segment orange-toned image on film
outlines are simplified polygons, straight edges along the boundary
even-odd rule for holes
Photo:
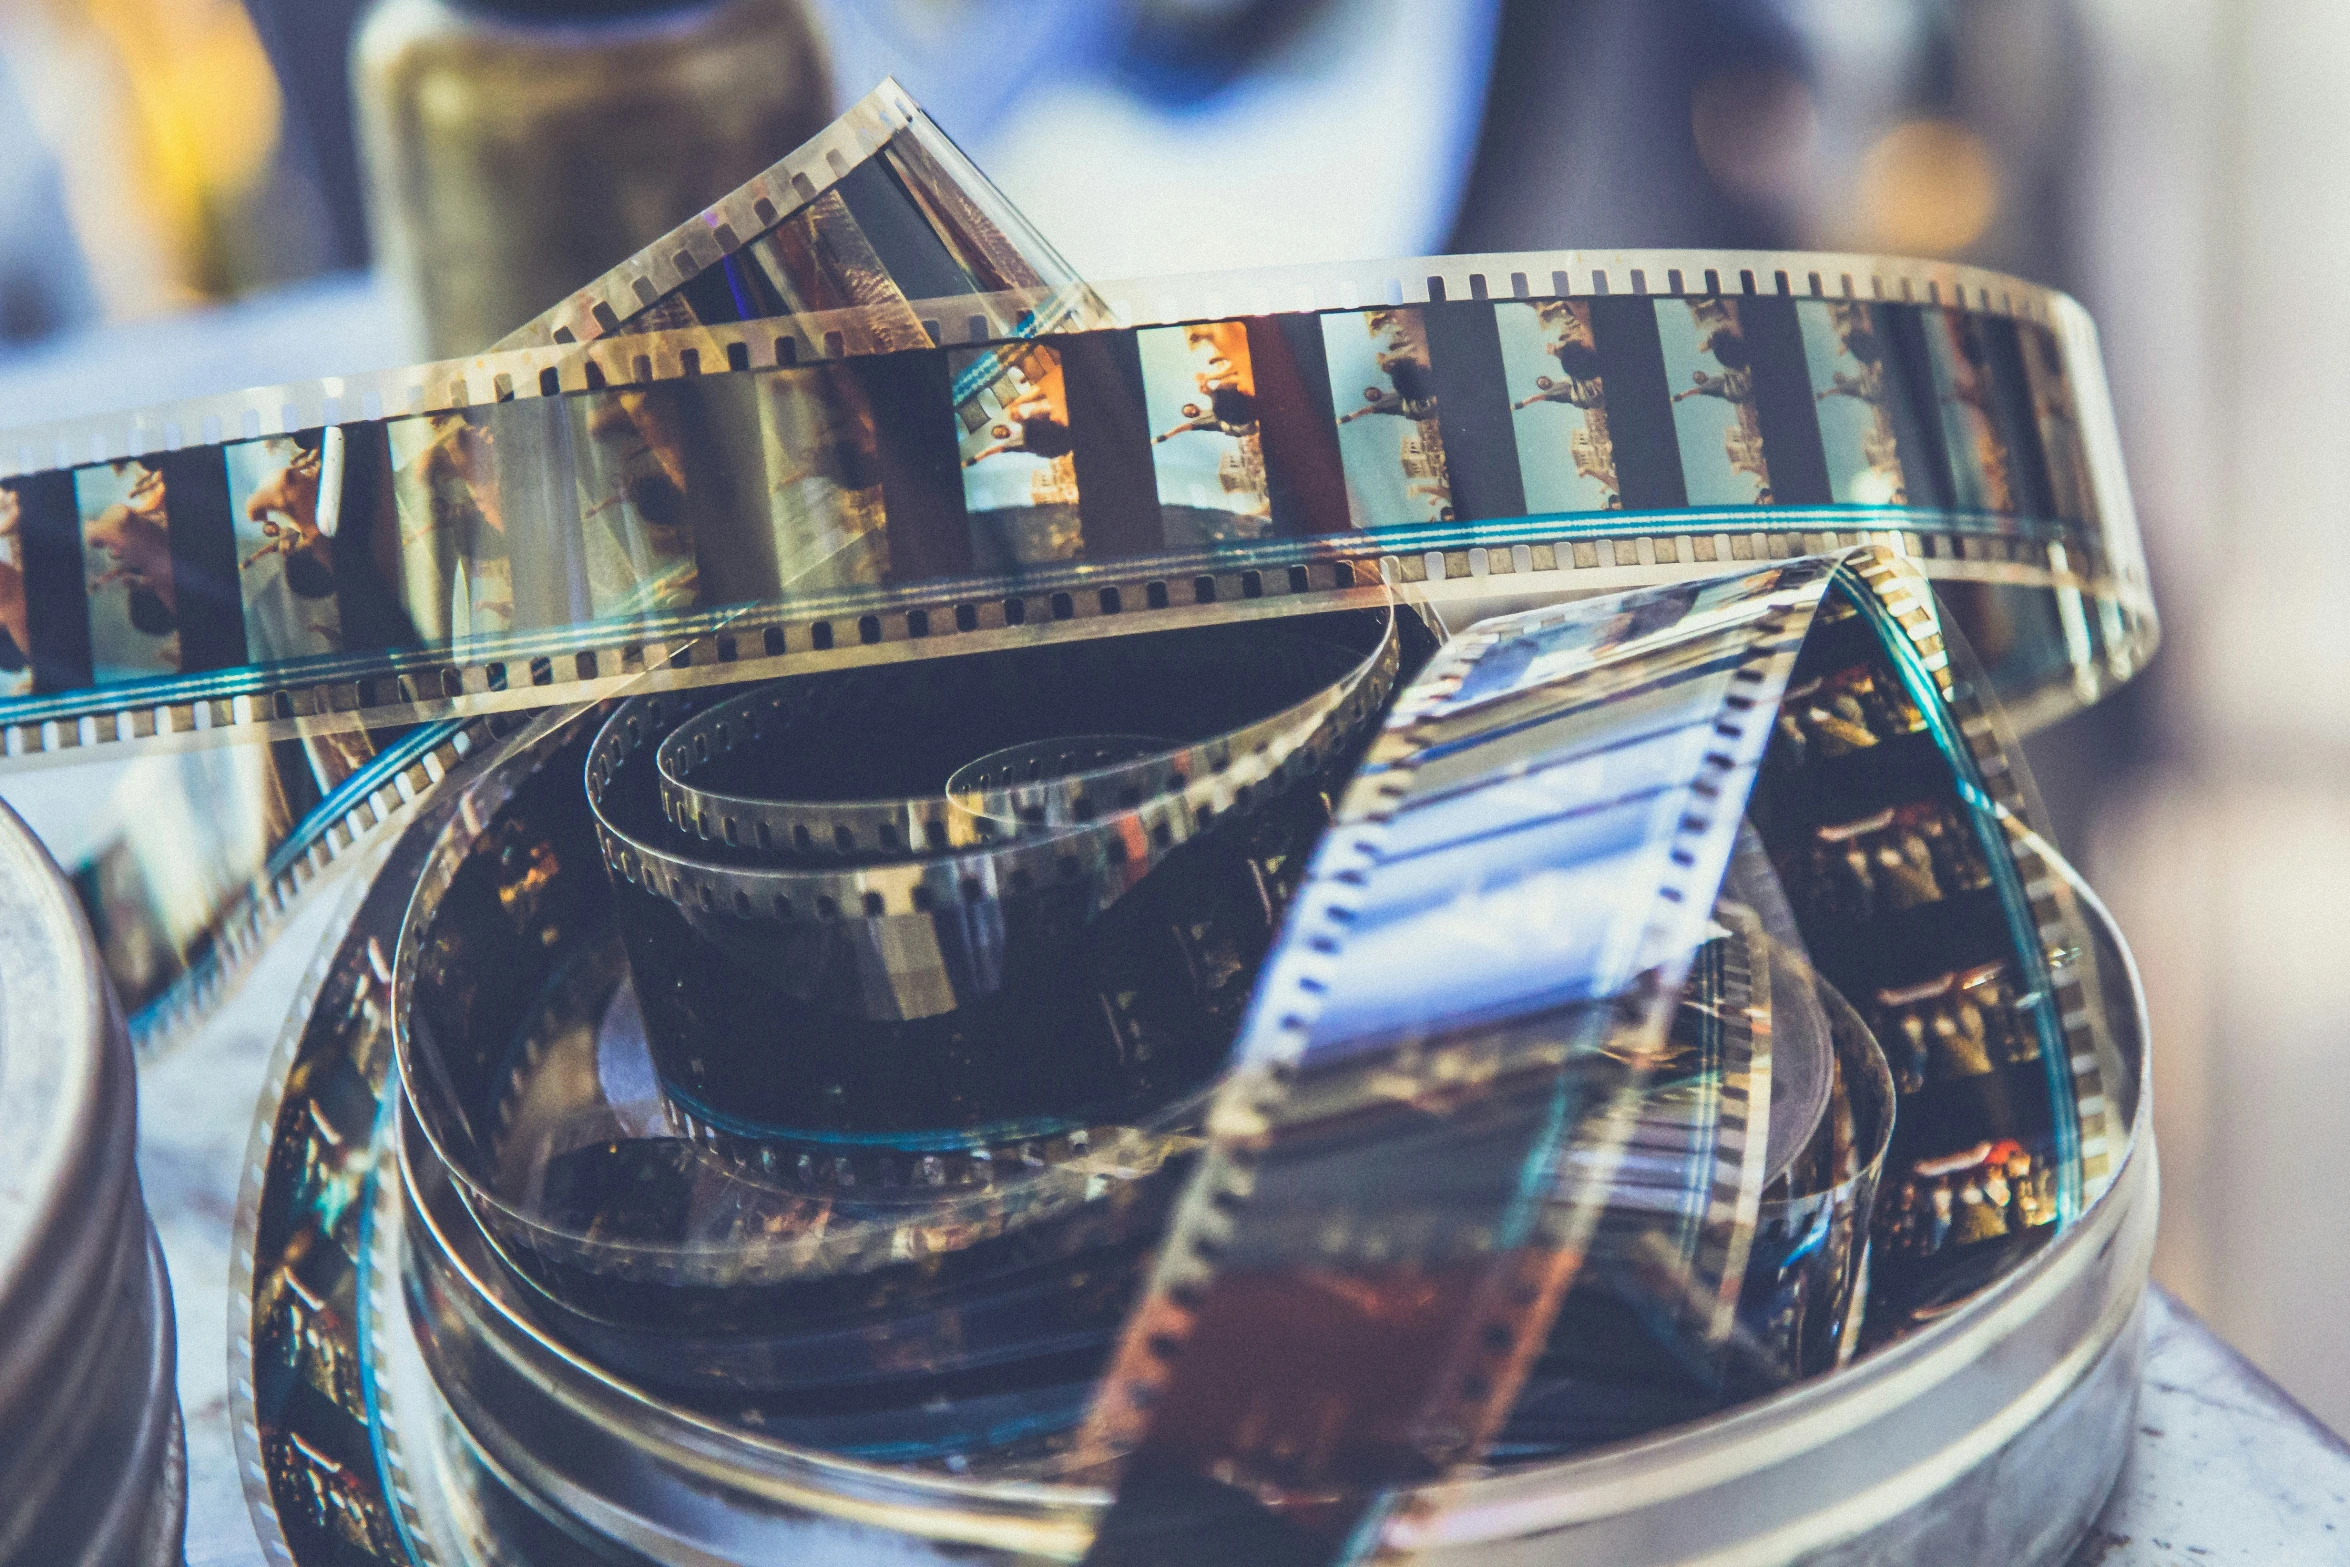
[[[593,614],[599,619],[651,614],[689,607],[696,601],[696,566],[685,436],[672,388],[626,388],[570,400],[567,411],[573,427],[573,449],[579,456],[576,481],[580,511],[582,563]]]
[[[248,659],[263,664],[344,650],[331,538],[324,527],[320,503],[325,460],[323,438],[315,432],[305,438],[276,437],[234,444],[226,451]]]
[[[420,637],[429,644],[512,630],[514,619],[512,576],[494,434],[481,415],[453,413],[398,420],[387,426],[399,524],[400,566],[399,600]]]
[[[1149,329],[1137,333],[1162,519],[1171,546],[1188,547],[1262,537],[1271,526],[1272,508],[1259,429],[1255,379],[1244,321],[1219,321]]]
[[[1083,546],[1075,457],[1065,379],[1058,353],[1042,344],[995,352],[1000,366],[994,378],[959,409],[959,450],[976,566],[983,571],[1001,571],[1080,558]],[[950,354],[950,374],[959,377],[989,351]]]
[[[1956,503],[1960,509],[2011,515],[2018,510],[2013,458],[1997,417],[1989,356],[1979,321],[1967,312],[1930,308],[1924,312],[1926,336],[1941,404],[1943,425],[1954,478]]]

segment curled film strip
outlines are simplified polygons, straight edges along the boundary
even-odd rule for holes
[[[142,753],[108,793],[97,848],[76,866],[75,880],[142,1049],[157,1049],[207,1013],[311,881],[363,837],[415,801],[457,758],[516,727],[512,716],[305,727],[262,746],[230,747],[179,759],[147,755],[154,745],[109,748]],[[1080,315],[1088,297],[1066,268],[903,95],[887,82],[816,140],[729,200],[711,219],[723,233],[726,211],[763,212],[756,246],[727,265],[758,266],[758,298],[822,310],[855,305],[880,341],[904,343],[890,322],[908,316],[908,291],[958,286],[1061,288],[1056,320]],[[51,608],[70,542],[24,531],[22,491],[0,484],[0,681],[15,696],[41,683],[26,661],[39,633],[51,660],[105,662],[109,649],[162,666],[186,664],[224,599],[218,548],[190,550],[189,491],[155,460],[112,472],[122,494],[84,521],[85,572],[106,591],[90,605],[87,627]],[[251,656],[342,651],[371,624],[407,626],[402,610],[337,592],[337,573],[352,573],[339,516],[350,483],[340,431],[320,430],[286,439],[233,443],[226,455],[237,510],[236,577]],[[648,446],[627,453],[606,506],[658,507],[661,474]],[[589,564],[602,591],[645,561],[624,527],[611,537],[629,559]],[[658,561],[633,580],[651,603],[675,596]],[[180,637],[180,588],[201,604],[193,645]],[[89,732],[76,725],[58,734],[66,758]],[[464,594],[469,613],[483,563],[473,559]],[[229,712],[213,706],[187,715],[199,727]],[[650,262],[651,252],[607,279],[608,288]],[[687,250],[676,237],[654,249],[675,259]],[[1004,321],[1008,333],[1032,329],[1035,321]],[[196,509],[212,498],[200,477]],[[890,236],[886,256],[867,236]]]
[[[1882,1337],[1957,1303],[2073,1220],[2109,1178],[2121,1148],[2115,1047],[2084,995],[2082,915],[2064,904],[1980,691],[1956,674],[1922,577],[1885,551],[1865,551],[1627,599],[1487,621],[1452,642],[1397,706],[1310,872],[1208,1119],[1208,1145],[1093,1406],[1080,1454],[1127,1471],[1089,1562],[1355,1559],[1393,1523],[1394,1491],[1479,1460],[1523,1394],[1607,1210],[1589,1182],[1611,1175],[1745,818],[1780,868],[1809,948],[1843,986],[1972,963],[1993,975],[1975,1023],[1952,1022],[1937,1069],[1906,1086],[1892,1159],[1909,1184],[1964,1175],[1970,1226],[1890,1254],[1871,1284],[1870,1329]],[[1815,817],[1891,795],[1860,827]],[[1753,1209],[1725,1228],[1751,1245]],[[1888,988],[1880,1006],[1910,1005],[1915,989]]]
[[[767,797],[827,831],[729,834],[714,814],[664,817],[656,785],[681,781],[659,758],[681,739],[708,737],[674,693],[626,702],[586,756],[587,803],[574,754],[536,769],[501,808],[489,835],[451,829],[449,862],[459,868],[427,880],[400,945],[397,999],[408,1100],[431,1156],[461,1190],[490,1261],[566,1342],[640,1383],[764,1429],[893,1457],[955,1451],[936,1427],[938,1398],[958,1390],[972,1399],[963,1418],[1000,1429],[1073,1421],[1096,1358],[1195,1141],[1199,1090],[1214,1074],[1289,886],[1398,670],[1397,617],[1387,610],[983,658],[952,672],[922,665],[799,682],[753,695],[777,697],[752,735],[740,713],[709,710],[736,731],[732,750],[679,746],[694,777],[734,760]],[[977,801],[911,793],[893,809],[840,799],[845,779],[905,788],[950,778],[956,758],[1001,752],[1003,739],[1120,723],[1159,734],[1158,750],[1000,796],[1068,819],[952,843],[943,810]],[[508,882],[485,846],[549,868],[530,923],[518,931]],[[898,823],[894,847],[835,840],[848,824]],[[611,1083],[641,1081],[652,1105],[615,1105]]]
[[[537,343],[456,366],[265,393],[0,441],[27,594],[25,693],[1,705],[0,744],[21,759],[230,736],[293,737],[750,679],[1417,598],[1502,604],[1685,581],[1748,562],[1879,540],[1913,566],[1876,557],[1847,571],[1911,584],[1904,616],[1931,626],[1916,573],[1932,578],[2030,721],[2088,701],[2150,651],[2154,627],[2089,326],[2069,300],[1983,273],[1850,258],[1700,254],[1502,256],[1086,290],[1040,251],[1020,275],[971,235],[1024,235],[1015,215],[887,90],[782,177],[565,305]],[[1923,1320],[2088,1201],[2120,1152],[2092,973],[2034,970],[2031,951],[2072,953],[2062,879],[2033,874],[2033,838],[1960,866],[1948,847],[1987,816],[2022,822],[1981,698],[1918,650],[1941,690],[1910,696],[1926,746],[1976,766],[1932,811],[1909,798],[1775,833],[1783,875],[1814,922],[1913,895],[1918,871],[2046,937],[1920,972],[1831,975],[1899,1041],[1905,1114],[1972,1140],[1891,1152],[1901,1310]],[[283,479],[311,469],[335,526],[284,546],[332,558],[335,616],[365,644],[288,660],[256,655],[252,609],[205,577],[241,504],[231,450],[276,440]],[[95,684],[100,620],[92,596],[127,584],[109,547],[144,510],[200,591],[170,653],[134,679]],[[1741,1173],[1684,1233],[1697,1339],[1726,1355],[1761,1195]],[[1846,668],[1794,672],[1792,728],[1834,755],[1912,668],[1897,658],[1857,683]],[[1602,1186],[1634,1132],[1620,1115],[1555,1160]],[[1536,1310],[1571,1311],[1597,1244],[1553,1254]],[[332,1313],[282,1345],[297,1383],[334,1351]],[[1609,1209],[1585,1200],[1554,1233],[1591,1242]],[[1514,1345],[1519,1382],[1540,1387],[1546,1364],[1535,1332]],[[2040,1120],[2014,1116],[2012,1081],[2045,1081]],[[74,686],[72,624],[81,614],[92,680]],[[1987,1074],[2006,1092],[1975,1105],[1964,1080]],[[208,418],[243,438],[190,448]],[[1138,1487],[1113,1533],[1153,1514]],[[1142,1470],[1183,1469],[1144,1440]],[[356,1454],[335,1485],[372,1485]],[[1856,593],[1830,619],[1875,615]],[[310,1461],[282,1443],[272,1474]]]

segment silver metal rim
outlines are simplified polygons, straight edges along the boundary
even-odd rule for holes
[[[137,1184],[135,1082],[129,1039],[74,899],[48,856],[15,816],[0,805],[0,1187],[12,1200],[0,1210],[0,1428],[9,1438],[0,1457],[0,1492],[13,1528],[30,1527],[40,1538],[15,1542],[42,1561],[164,1563],[179,1558],[185,1513],[185,1459],[176,1389],[176,1331],[168,1275]]]
[[[2068,1545],[2109,1487],[2129,1430],[2125,1406],[2135,1396],[2135,1325],[2151,1256],[2158,1180],[2150,1143],[2143,1141],[2092,1213],[2025,1268],[1953,1316],[1837,1373],[1689,1428],[1570,1461],[1477,1476],[1423,1491],[1410,1535],[1391,1527],[1389,1544],[1428,1562],[1500,1567],[1555,1562],[1564,1554],[1636,1567],[1703,1562],[1712,1567],[1789,1563],[1923,1525],[1985,1465],[2046,1427],[2102,1435],[2103,1449],[2069,1444],[2061,1470],[2067,1490],[2028,1518],[2051,1554]],[[639,1395],[552,1343],[491,1300],[475,1278],[468,1312],[482,1328],[464,1368],[441,1359],[435,1375],[492,1396],[457,1399],[464,1430],[503,1473],[598,1532],[621,1531],[639,1548],[711,1549],[701,1527],[762,1516],[781,1530],[869,1526],[911,1548],[1076,1559],[1108,1495],[1093,1488],[971,1482],[850,1462],[760,1439]],[[2029,1553],[1998,1558],[2028,1563],[2049,1559]]]

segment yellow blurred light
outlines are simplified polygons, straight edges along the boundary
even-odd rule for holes
[[[174,202],[199,202],[205,197],[244,194],[266,174],[277,148],[283,104],[275,74],[243,6],[236,0],[86,0],[89,20],[110,42],[122,68],[162,193]]]
[[[1984,235],[1998,209],[2001,188],[1995,160],[1988,143],[1964,125],[1942,120],[1913,120],[1896,125],[1874,143],[1861,161],[1858,195],[1860,216],[1872,247],[1905,254],[1946,255],[1962,250]]]
[[[285,104],[273,69],[241,0],[0,0],[0,36],[16,53],[14,64],[41,137],[57,166],[71,222],[105,314],[118,320],[234,291],[248,274],[278,156]]]

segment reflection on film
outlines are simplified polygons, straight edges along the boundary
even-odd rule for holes
[[[991,380],[957,410],[960,420],[959,447],[975,564],[983,572],[1000,572],[1082,558],[1083,542],[1070,411],[1060,355],[1052,348],[1034,345],[1011,349],[956,353],[949,357],[950,373],[959,379],[972,365],[991,359],[998,361]]]
[[[1187,549],[1265,537],[1272,524],[1272,505],[1258,415],[1255,378],[1245,322],[1223,321],[1144,330],[1137,334],[1163,525],[1169,547]]]
[[[2029,1235],[2056,1220],[2053,1160],[2044,1139],[1982,1141],[1943,1157],[1917,1160],[1907,1170],[1888,1176],[1889,1188],[1879,1200],[1875,1245],[1892,1258],[1930,1258],[1949,1250]]]
[[[743,310],[743,317],[804,316],[851,308],[862,311],[862,324],[880,346],[889,351],[928,348],[929,340],[906,295],[852,213],[841,189],[827,192],[745,249],[759,262],[760,273],[777,298]]]
[[[2037,1062],[2041,1054],[2037,1034],[2012,1009],[2018,992],[2008,962],[1996,961],[1940,975],[1917,985],[1881,989],[1877,994],[1874,1027],[1902,1093],[1921,1092],[1929,1082],[1986,1076],[2000,1065]]]
[[[1604,381],[1588,301],[1553,300],[1534,303],[1505,302],[1494,309],[1503,362],[1512,399],[1514,429],[1527,508],[1532,513],[1573,513],[1620,509],[1622,502],[1613,443],[1610,438]]]
[[[1324,315],[1320,319],[1338,413],[1339,441],[1351,514],[1357,527],[1369,529],[1453,520],[1454,514],[1427,333],[1419,308],[1400,307]]]

